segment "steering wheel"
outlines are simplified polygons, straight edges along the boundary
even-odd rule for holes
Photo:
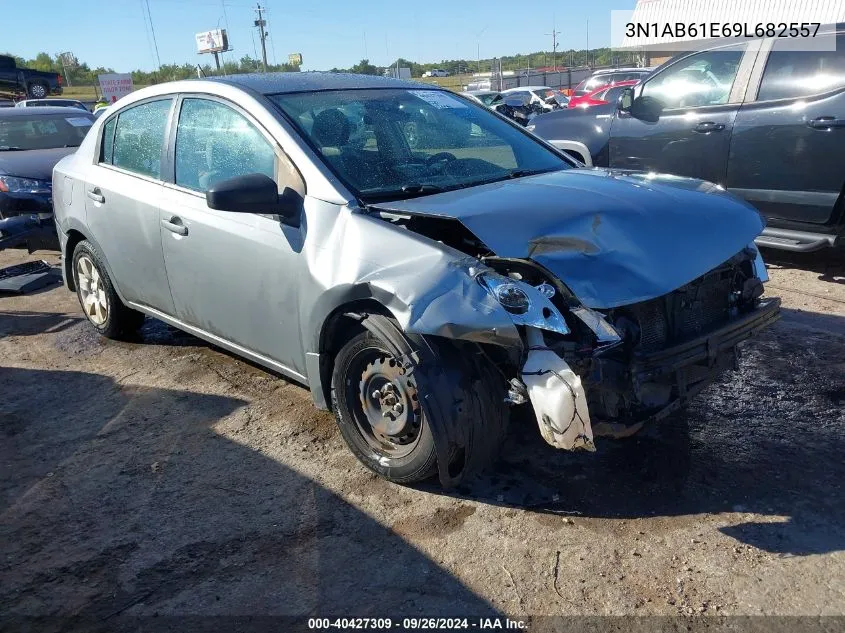
[[[426,161],[426,166],[432,166],[435,164],[440,162],[447,163],[457,160],[457,157],[452,154],[448,152],[439,152],[430,156]]]

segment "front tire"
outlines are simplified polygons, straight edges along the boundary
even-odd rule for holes
[[[123,339],[132,335],[139,329],[144,320],[144,315],[125,306],[115,291],[102,260],[97,251],[90,242],[83,240],[77,244],[74,250],[72,262],[72,272],[78,298],[83,311],[90,324],[103,336],[114,339]]]
[[[339,430],[353,454],[367,467],[389,480],[398,483],[410,483],[427,479],[436,473],[436,451],[430,427],[422,411],[414,378],[405,374],[385,344],[367,330],[352,338],[337,354],[332,375],[332,404]]]
[[[376,473],[393,482],[407,483],[425,480],[437,472],[443,487],[452,487],[494,462],[507,433],[509,410],[504,404],[507,383],[494,369],[489,357],[478,347],[458,344],[439,337],[405,334],[392,319],[378,315],[367,315],[361,320],[366,330],[352,338],[336,355],[331,381],[332,403],[337,423],[346,443],[361,462]]]

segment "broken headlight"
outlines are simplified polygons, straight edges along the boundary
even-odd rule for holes
[[[521,281],[513,279],[491,272],[484,272],[478,275],[478,279],[509,314],[515,324],[530,326],[563,334],[569,334],[570,330],[561,314],[546,295],[547,289],[540,289]]]

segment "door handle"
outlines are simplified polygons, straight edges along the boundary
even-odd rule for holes
[[[815,129],[828,130],[832,128],[836,128],[845,127],[845,119],[838,119],[832,116],[823,116],[811,120],[807,122],[808,126]]]
[[[707,121],[709,122],[702,122],[696,125],[693,129],[696,132],[703,133],[707,133],[715,131],[721,131],[725,129],[725,125],[723,124]]]
[[[161,220],[161,225],[166,229],[178,235],[184,236],[188,235],[188,228],[182,224],[181,219],[176,216],[172,216],[169,220]]]
[[[96,202],[100,203],[104,203],[105,199],[98,187],[96,187],[87,191],[87,196]]]

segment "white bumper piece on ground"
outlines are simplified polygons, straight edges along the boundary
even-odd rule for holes
[[[543,439],[554,447],[568,450],[581,449],[595,451],[593,436],[584,389],[580,379],[570,368],[567,363],[554,352],[545,346],[541,333],[537,328],[527,327],[527,341],[529,350],[527,360],[521,372]]]

